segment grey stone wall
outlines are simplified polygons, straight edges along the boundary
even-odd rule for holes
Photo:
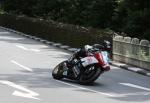
[[[120,36],[114,36],[113,39],[113,59],[117,61],[123,62],[129,64],[139,67],[143,68],[144,69],[150,70],[150,42],[147,40],[140,40],[137,38],[126,37]]]

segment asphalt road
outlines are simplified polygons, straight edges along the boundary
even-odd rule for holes
[[[0,29],[0,88],[0,103],[130,103],[150,103],[150,78],[145,76],[128,71],[115,67],[111,66],[112,70],[102,75],[95,83],[91,85],[85,86],[80,85],[75,82],[67,80],[63,80],[59,81],[53,79],[51,75],[52,69],[60,62],[68,58],[70,54],[69,52],[44,44],[22,36]]]

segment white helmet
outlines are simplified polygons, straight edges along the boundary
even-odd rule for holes
[[[92,49],[93,47],[89,45],[85,45],[84,47],[85,51],[88,51]]]

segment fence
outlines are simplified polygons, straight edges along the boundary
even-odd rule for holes
[[[113,59],[117,61],[119,61],[133,65],[139,67],[149,70],[150,70],[150,44],[148,40],[142,40],[140,41],[139,39],[135,38],[128,37],[118,36],[114,36],[113,41]]]

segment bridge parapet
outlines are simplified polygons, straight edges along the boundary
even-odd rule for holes
[[[139,67],[149,70],[150,70],[150,42],[147,40],[140,40],[137,38],[126,37],[120,36],[114,36],[113,41],[113,59],[117,61],[123,62],[129,64]]]

